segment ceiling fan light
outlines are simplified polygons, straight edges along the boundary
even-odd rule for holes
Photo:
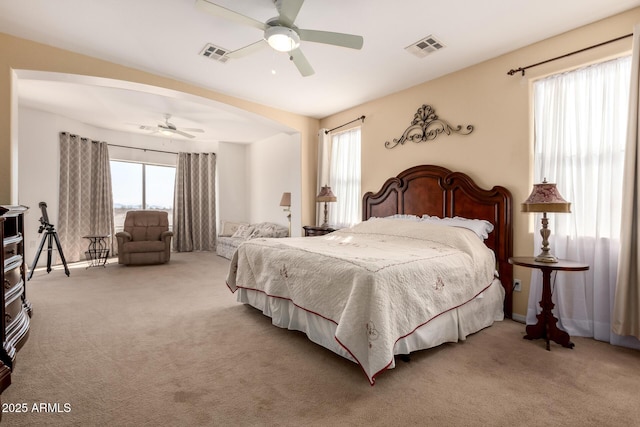
[[[299,47],[300,43],[300,39],[297,33],[293,30],[289,28],[280,26],[273,26],[265,30],[265,38],[270,46],[274,49],[281,52],[288,52]]]
[[[160,130],[160,133],[166,136],[172,136],[173,134],[173,132],[169,130],[165,129],[161,129],[163,130]]]

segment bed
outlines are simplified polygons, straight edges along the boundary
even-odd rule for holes
[[[433,347],[446,342],[456,342],[512,314],[512,267],[507,260],[512,254],[512,205],[510,192],[500,185],[487,190],[481,188],[466,174],[431,165],[412,167],[387,180],[379,191],[366,193],[363,198],[363,221],[358,225],[318,237],[300,237],[284,239],[256,239],[243,243],[234,254],[229,269],[227,285],[241,303],[253,306],[271,318],[274,325],[306,333],[310,340],[358,364],[372,386],[379,374],[395,366],[395,356]]]

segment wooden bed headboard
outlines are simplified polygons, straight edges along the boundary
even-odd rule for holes
[[[466,174],[459,172],[453,172],[443,167],[431,165],[423,165],[410,168],[387,180],[377,193],[367,192],[363,197],[363,221],[373,217],[383,217],[395,214],[434,215],[441,217],[461,217],[487,220],[494,225],[494,230],[485,242],[496,254],[500,279],[506,293],[504,307],[505,317],[512,318],[512,298],[513,266],[507,261],[512,255],[513,248],[512,223],[512,195],[505,187],[496,186],[489,190],[482,189]]]

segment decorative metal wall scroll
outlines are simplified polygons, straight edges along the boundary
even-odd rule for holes
[[[411,124],[399,139],[393,139],[393,142],[385,141],[385,147],[389,149],[393,148],[399,145],[403,145],[407,141],[417,142],[416,143],[433,140],[439,135],[443,133],[449,135],[453,132],[463,135],[469,135],[474,129],[473,125],[466,125],[466,130],[462,130],[462,124],[454,128],[444,120],[439,119],[434,110],[430,105],[422,105],[417,111]]]

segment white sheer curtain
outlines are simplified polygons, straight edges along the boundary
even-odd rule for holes
[[[552,76],[534,83],[535,147],[534,182],[540,182],[544,179],[556,183],[561,194],[572,203],[571,214],[552,214],[549,223],[551,230],[550,244],[552,253],[559,257],[589,263],[590,269],[586,272],[561,272],[554,278],[554,313],[559,319],[559,325],[572,336],[586,336],[613,343],[634,346],[634,342],[628,342],[611,332],[611,316],[614,298],[618,264],[623,172],[629,88],[630,56]],[[536,270],[532,275],[527,317],[527,324],[536,324],[542,283],[540,271]],[[536,231],[534,252],[540,250],[541,236]],[[540,215],[535,216],[535,229],[540,229]]]
[[[361,131],[359,127],[332,135],[329,183],[338,202],[329,204],[329,221],[332,226],[340,228],[353,226],[361,220]]]
[[[319,194],[321,187],[329,184],[329,175],[331,155],[331,138],[324,128],[319,130],[318,139],[318,167],[317,182],[316,195]],[[323,204],[319,203],[316,203],[316,225],[322,224],[323,220]]]

